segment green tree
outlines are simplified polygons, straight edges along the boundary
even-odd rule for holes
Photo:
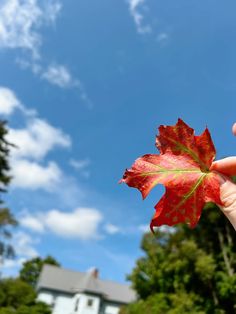
[[[36,293],[34,289],[30,285],[18,278],[14,279],[10,278],[11,279],[2,279],[0,282],[0,314],[51,314],[50,308],[45,304],[41,302],[37,302],[36,297]]]
[[[228,221],[220,211],[214,204],[208,204],[197,227],[194,230],[185,225],[178,225],[173,233],[169,232],[157,231],[157,235],[149,234],[145,234],[142,240],[141,247],[146,255],[136,261],[136,265],[129,277],[132,283],[133,288],[137,291],[139,297],[138,301],[122,309],[121,314],[144,313],[164,313],[168,314],[187,313],[236,313],[236,233]]]
[[[10,230],[12,226],[16,226],[17,222],[11,213],[9,209],[4,206],[4,202],[2,198],[2,193],[6,192],[7,187],[10,182],[11,178],[9,175],[10,166],[9,168],[9,153],[11,145],[6,139],[7,134],[8,132],[5,121],[0,121],[0,259],[3,259],[5,257],[11,257],[14,255],[14,251],[11,245],[9,245],[8,240],[11,236]]]
[[[53,257],[49,256],[45,257],[47,258],[42,259],[41,257],[37,257],[27,261],[23,263],[23,266],[21,270],[20,271],[20,276],[21,280],[22,280],[30,285],[35,288],[37,284],[38,279],[41,271],[44,264],[48,264],[57,266],[61,266],[60,265]]]
[[[51,310],[49,306],[42,302],[38,302],[32,306],[20,306],[16,312],[14,313],[19,314],[51,314]],[[1,310],[0,313],[1,314]]]
[[[20,306],[16,309],[10,306],[11,307],[4,307],[0,308],[0,314],[50,314],[52,313],[50,307],[44,303],[40,302],[38,302],[30,306],[26,306],[24,305]]]
[[[6,307],[10,306],[14,308],[16,308],[20,305],[28,305],[33,304],[36,297],[36,293],[32,287],[18,278],[16,279],[11,278],[7,279],[2,279],[0,282],[0,307]]]

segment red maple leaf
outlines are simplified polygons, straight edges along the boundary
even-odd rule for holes
[[[161,154],[148,154],[138,158],[130,169],[125,171],[123,178],[120,182],[125,182],[128,186],[138,188],[142,194],[144,199],[153,187],[160,183],[166,187],[165,193],[155,207],[156,212],[152,219],[150,226],[152,230],[156,226],[160,226],[164,224],[171,226],[183,222],[195,227],[200,217],[205,203],[212,202],[222,205],[220,198],[220,192],[221,174],[209,169],[215,157],[215,149],[209,132],[207,128],[200,136],[195,136],[192,128],[179,119],[175,126],[159,126],[159,134],[156,139],[156,146],[159,150]]]

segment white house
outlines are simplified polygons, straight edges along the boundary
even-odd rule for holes
[[[38,300],[45,302],[51,306],[53,314],[118,314],[121,306],[130,303],[136,299],[135,293],[128,285],[120,284],[110,281],[102,280],[98,278],[98,271],[96,270],[92,272],[84,273],[67,270],[56,266],[48,265],[44,265],[38,283]]]

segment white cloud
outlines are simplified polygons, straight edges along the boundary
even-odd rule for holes
[[[20,231],[15,233],[14,233],[12,238],[10,242],[14,248],[16,256],[16,258],[14,259],[6,259],[0,262],[1,269],[3,269],[4,270],[3,275],[5,277],[14,277],[18,275],[19,268],[20,268],[25,261],[34,257],[39,256],[39,254],[35,246],[39,241],[39,239],[34,237],[35,238],[24,232]]]
[[[85,168],[90,164],[90,160],[88,159],[81,160],[77,160],[71,159],[69,162],[72,167],[79,171]]]
[[[98,227],[103,218],[101,213],[97,209],[89,208],[79,208],[71,212],[64,212],[57,210],[52,210],[48,212],[45,218],[45,223],[48,228],[54,233],[60,236],[70,238],[79,238],[85,240],[93,239],[98,237]]]
[[[11,149],[11,174],[13,178],[12,182],[12,186],[16,188],[31,189],[29,190],[42,189],[51,191],[61,182],[62,172],[56,162],[51,161],[44,165],[38,162],[42,161],[51,150],[58,146],[66,148],[71,145],[71,141],[68,135],[64,134],[63,131],[50,125],[50,124],[43,120],[38,118],[32,118],[28,123],[27,127],[23,129],[9,129],[9,133],[7,138],[9,142],[17,146]]]
[[[61,8],[60,2],[55,0],[41,1],[41,7],[37,0],[2,0],[0,6],[0,48],[19,48],[30,51],[34,59],[38,59],[40,56],[39,50],[42,41],[39,30],[42,25],[46,23],[54,22]]]
[[[141,8],[145,3],[146,0],[128,0],[129,8],[130,13],[135,23],[137,30],[138,33],[143,34],[151,33],[152,31],[152,30],[151,26],[147,24],[145,25],[143,24],[144,16],[141,12]]]
[[[39,255],[37,251],[34,247],[35,244],[38,243],[38,239],[33,238],[28,234],[24,232],[20,231],[16,233],[15,233],[13,237],[13,247],[15,248],[15,252],[17,256],[21,257],[32,258]]]
[[[30,60],[17,57],[15,61],[16,61],[16,63],[20,68],[24,70],[29,69],[33,72],[33,74],[37,75],[41,75],[43,69],[42,68],[41,64],[37,62],[34,60]]]
[[[54,23],[59,14],[61,10],[62,6],[61,2],[57,0],[47,0],[45,3],[43,12],[44,12],[45,15],[44,20],[49,22],[50,23]]]
[[[17,58],[16,62],[23,70],[29,69],[36,75],[40,77],[41,79],[45,80],[49,83],[58,87],[66,89],[71,88],[76,88],[80,95],[81,100],[91,109],[93,105],[91,100],[88,95],[81,81],[76,78],[74,78],[69,70],[66,66],[58,64],[53,64],[49,65],[47,69],[45,70],[42,65],[38,62],[33,61],[29,61],[21,58]]]
[[[43,162],[48,153],[57,147],[67,148],[71,146],[71,138],[61,130],[52,126],[47,121],[34,117],[29,119],[28,118],[27,126],[22,129],[10,129],[7,137],[8,141],[16,146],[11,148],[11,173],[13,178],[12,182],[12,186],[16,188],[31,189],[29,190],[43,189],[49,191],[53,191],[57,185],[61,182],[62,176],[62,172],[58,165],[53,161],[51,161],[46,164]]]
[[[69,71],[65,66],[61,65],[50,65],[47,70],[43,73],[42,73],[41,77],[49,82],[54,85],[56,85],[62,88],[77,87],[75,86],[79,87],[80,86],[80,82],[72,77],[71,73]]]
[[[103,217],[100,211],[94,208],[78,208],[71,212],[67,212],[54,209],[47,212],[32,214],[25,213],[21,214],[21,216],[19,220],[21,225],[30,230],[40,233],[44,232],[49,231],[61,237],[66,238],[78,238],[84,240],[97,239],[99,238],[98,231],[99,226],[103,219]]]
[[[1,262],[0,263],[1,271],[2,269],[1,276],[3,278],[11,278],[18,277],[19,273],[19,271],[21,268],[23,264],[23,263],[28,259],[23,257],[21,258],[17,258],[17,257],[13,259],[6,259]]]
[[[45,163],[45,157],[47,157],[48,153],[57,147],[68,148],[71,146],[71,138],[60,129],[53,126],[46,121],[37,117],[37,112],[34,110],[26,108],[20,101],[12,90],[8,88],[0,86],[0,114],[11,115],[16,108],[20,109],[26,122],[26,126],[24,128],[18,129],[9,128],[9,132],[7,135],[7,140],[16,146],[11,148],[10,160],[11,174],[13,177],[12,186],[16,188],[21,188],[34,190],[39,188],[55,192],[58,187],[61,186],[61,179],[63,174],[56,162],[52,161]]]
[[[26,228],[39,233],[43,233],[45,230],[44,225],[42,219],[43,218],[39,215],[35,217],[27,213],[25,214],[24,214],[18,219],[20,223],[21,226],[26,227]]]
[[[110,223],[109,223],[105,225],[104,228],[107,233],[112,235],[113,234],[119,233],[121,231],[119,227]]]
[[[169,34],[168,34],[164,32],[163,32],[159,34],[158,33],[157,40],[159,43],[165,43],[169,38]]]
[[[90,160],[88,159],[78,160],[70,159],[69,164],[84,177],[87,178],[89,178],[90,174],[90,172],[87,168],[90,164]]]
[[[49,82],[50,84],[55,85],[61,88],[77,88],[80,94],[80,97],[83,102],[90,108],[92,107],[92,103],[84,87],[81,82],[77,79],[73,77],[69,70],[66,66],[58,64],[52,64],[48,66],[47,70],[43,70],[40,66],[34,63],[30,66],[32,70],[35,74],[40,75],[41,78]]]
[[[2,264],[1,267],[2,268],[6,269],[8,268],[12,268],[19,267],[24,263],[25,259],[26,258],[21,258],[17,259],[5,259]]]
[[[33,109],[28,109],[25,107],[23,105],[19,100],[16,95],[11,89],[1,86],[0,87],[0,114],[5,115],[9,115],[13,114],[16,109],[18,109],[25,115],[29,117],[32,117],[36,115],[36,111]]]
[[[138,230],[142,231],[140,232],[146,232],[144,233],[149,232],[150,232],[150,226],[147,224],[142,224],[138,226]]]
[[[43,158],[53,149],[57,146],[67,148],[71,146],[71,141],[69,136],[65,134],[62,130],[54,127],[45,121],[38,118],[34,118],[29,121],[27,127],[23,129],[9,129],[8,139],[10,143],[11,142],[18,147],[12,149],[12,156],[15,158],[30,158],[34,159],[39,160]]]
[[[156,227],[156,230],[158,230],[162,232],[171,234],[176,232],[176,228],[173,226],[171,227],[167,225],[163,225],[159,227]]]
[[[62,5],[60,0],[0,0],[0,49],[19,49],[23,51],[30,52],[31,58],[28,58],[23,52],[23,57],[19,55],[16,59],[16,63],[23,69],[29,69],[36,75],[47,81],[51,84],[55,85],[61,88],[78,88],[82,101],[90,107],[92,103],[80,81],[72,76],[69,70],[64,65],[52,64],[45,70],[43,65],[42,65],[40,49],[42,44],[42,37],[39,30],[46,25],[55,23],[61,9]]]
[[[55,162],[49,162],[47,166],[43,166],[35,162],[22,159],[13,159],[11,165],[12,169],[10,174],[13,176],[12,185],[13,187],[33,190],[38,189],[53,190],[54,186],[60,182],[62,177],[62,173],[60,169]]]
[[[158,230],[165,233],[173,233],[177,230],[173,227],[167,226],[168,225],[164,225],[159,227],[154,227],[154,230]],[[150,226],[145,224],[142,224],[138,226],[138,230],[140,230],[142,232],[151,232]]]
[[[15,109],[21,106],[21,105],[14,92],[8,88],[2,87],[0,87],[0,114],[7,115],[8,115],[12,114]]]

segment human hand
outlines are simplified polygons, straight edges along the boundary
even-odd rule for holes
[[[229,157],[213,162],[212,166],[211,166],[210,170],[215,170],[220,172],[226,175],[223,180],[220,189],[220,195],[223,206],[219,206],[225,215],[229,220],[233,226],[236,231],[236,184],[235,184],[227,177],[231,176],[235,176],[236,174],[236,156],[233,157]],[[236,123],[233,124],[232,131],[233,133],[236,137]]]

